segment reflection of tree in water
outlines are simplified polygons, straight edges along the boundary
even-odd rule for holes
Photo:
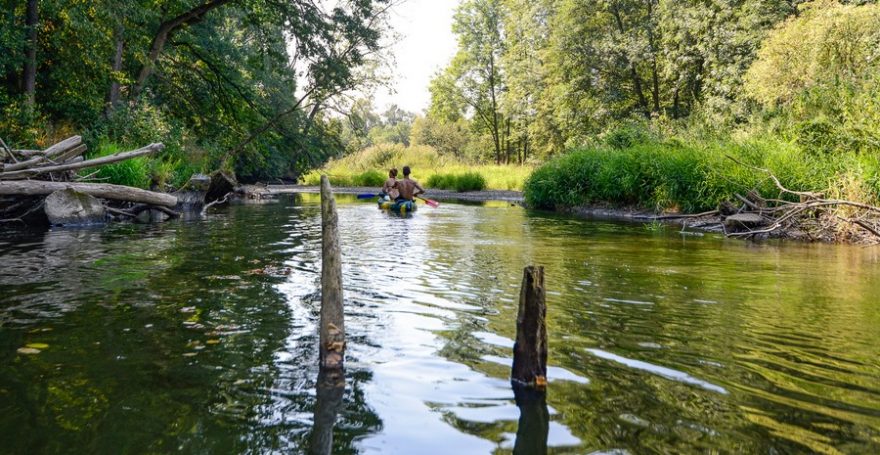
[[[0,376],[0,446],[13,453],[53,452],[101,447],[116,451],[199,452],[234,452],[305,448],[314,398],[313,335],[293,333],[289,303],[273,286],[283,280],[283,261],[291,255],[278,243],[288,240],[286,231],[267,227],[310,222],[279,205],[241,211],[233,208],[223,220],[150,226],[123,226],[113,229],[52,231],[32,247],[4,250],[5,258],[31,281],[16,281],[0,275],[0,287],[16,296],[11,313],[6,298],[1,310],[19,325],[0,327],[3,361]],[[369,379],[369,373],[352,371],[337,432],[336,446],[353,453],[352,439],[382,425],[365,404],[358,384]],[[50,346],[37,356],[15,356],[15,348],[30,342],[46,343]],[[302,339],[292,347],[286,344],[291,335]],[[252,272],[268,267],[281,273]],[[41,297],[28,303],[30,294]]]

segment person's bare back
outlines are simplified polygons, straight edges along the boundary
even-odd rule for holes
[[[408,177],[410,174],[410,169],[408,166],[404,166],[403,171],[404,179],[397,182],[397,188],[399,191],[399,198],[411,201],[417,196],[425,192],[425,190],[420,186],[418,182]]]

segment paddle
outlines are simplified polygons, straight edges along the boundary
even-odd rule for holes
[[[365,193],[361,194],[359,194],[357,195],[357,199],[370,199],[374,198],[378,196],[377,194]]]
[[[420,197],[418,196],[414,196],[418,199],[420,199],[423,201],[429,206],[433,208],[438,208],[440,204],[437,201]]]

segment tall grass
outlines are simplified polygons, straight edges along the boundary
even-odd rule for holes
[[[302,181],[309,186],[319,184],[321,174],[327,174],[334,185],[341,186],[381,186],[388,169],[394,167],[401,171],[405,164],[413,169],[413,177],[432,187],[430,181],[433,175],[452,175],[477,174],[485,181],[484,185],[479,184],[479,178],[473,177],[461,188],[477,189],[480,185],[483,189],[506,190],[521,190],[526,179],[533,169],[531,166],[475,164],[457,161],[453,158],[439,154],[435,149],[429,146],[413,146],[407,147],[397,144],[382,144],[366,148],[358,152],[330,162],[321,169],[313,171],[303,176]],[[382,174],[382,180],[370,183],[364,183],[363,175],[368,172]],[[444,185],[443,187],[455,189],[455,185]]]
[[[676,140],[661,141],[649,140],[623,147],[599,146],[576,150],[552,160],[537,168],[525,183],[525,200],[532,207],[551,209],[590,204],[643,207],[659,211],[694,212],[713,209],[723,200],[732,200],[736,193],[743,194],[753,188],[772,198],[780,193],[766,174],[736,163],[727,155],[750,165],[768,169],[776,175],[787,188],[795,190],[824,190],[843,187],[856,188],[848,196],[866,202],[875,202],[880,194],[878,159],[869,154],[819,155],[805,151],[795,144],[774,139],[770,140],[751,140],[743,143],[725,142],[699,142],[687,144]]]
[[[466,172],[461,174],[433,174],[427,180],[426,185],[431,188],[456,190],[460,192],[471,191],[478,191],[486,189],[487,183],[483,175],[477,172]]]

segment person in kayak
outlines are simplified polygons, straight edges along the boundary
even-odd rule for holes
[[[395,200],[399,197],[398,182],[396,178],[398,174],[398,170],[395,168],[391,168],[389,171],[389,177],[384,183],[380,194],[380,198],[384,198],[386,196],[391,200]]]
[[[397,181],[397,187],[399,194],[395,201],[414,201],[414,197],[424,193],[425,191],[419,184],[418,182],[410,178],[411,170],[409,166],[403,166],[403,180]]]

